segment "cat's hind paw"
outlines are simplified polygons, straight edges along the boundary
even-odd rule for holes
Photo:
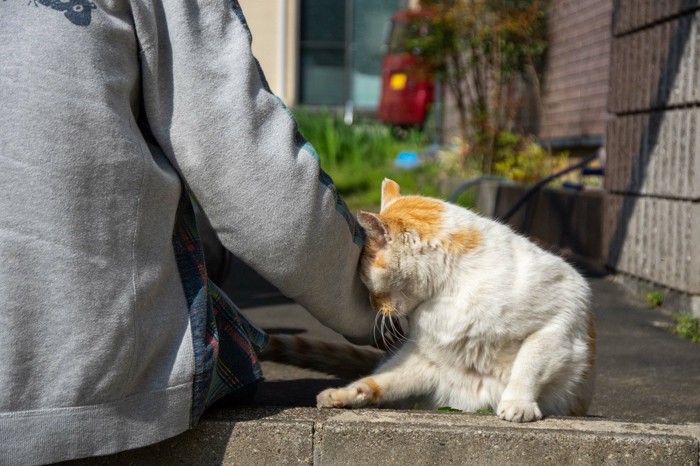
[[[537,403],[532,401],[516,400],[504,400],[499,403],[497,410],[497,414],[500,419],[511,422],[529,422],[542,419],[542,413]]]
[[[376,401],[378,394],[377,388],[371,383],[366,383],[361,380],[343,388],[331,389],[326,389],[317,395],[317,408],[354,408],[364,406]]]

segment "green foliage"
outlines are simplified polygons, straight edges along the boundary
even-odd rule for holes
[[[673,330],[673,333],[695,343],[700,343],[700,322],[689,313],[685,312],[680,312],[673,315],[675,323]]]
[[[444,413],[450,413],[459,412],[463,412],[463,411],[458,409],[447,406],[443,406],[445,407],[441,407],[437,408],[437,412]]]
[[[444,413],[452,413],[463,412],[462,410],[448,406],[443,406],[445,407],[441,407],[437,408],[437,412]],[[476,410],[477,415],[478,414],[493,414],[494,412],[492,408],[489,407]]]
[[[393,158],[382,166],[365,166],[358,169],[357,166],[338,165],[332,170],[328,170],[340,194],[353,211],[362,210],[377,211],[381,200],[380,186],[384,178],[391,178],[400,185],[402,194],[418,194],[437,197],[441,195],[437,188],[437,179],[439,175],[439,168],[433,164],[423,165],[410,170],[393,167]]]
[[[658,307],[662,305],[664,301],[664,294],[659,291],[652,291],[647,293],[646,294],[646,301],[650,307]]]
[[[387,177],[399,183],[404,194],[418,193],[430,196],[440,196],[438,189],[438,178],[443,175],[437,163],[425,163],[411,170],[407,170],[394,166],[394,161],[399,152],[410,150],[419,152],[424,142],[424,135],[417,131],[411,131],[405,139],[399,140],[393,137],[389,128],[375,122],[361,121],[352,125],[347,125],[336,115],[328,111],[314,112],[298,109],[295,114],[301,133],[314,147],[319,156],[322,168],[331,176],[339,192],[351,210],[378,210],[381,196],[380,189],[382,180]]]
[[[433,13],[428,20],[427,34],[407,37],[404,48],[408,51],[420,51],[420,67],[432,69],[435,75],[442,79],[452,96],[459,114],[462,139],[472,143],[475,154],[481,157],[483,174],[492,174],[496,160],[496,140],[501,131],[514,128],[517,112],[530,96],[537,112],[541,111],[540,84],[541,65],[547,45],[546,36],[546,16],[547,0],[423,0],[420,4]]]
[[[404,141],[399,141],[394,138],[388,128],[377,123],[359,121],[352,125],[347,125],[335,114],[329,111],[318,111],[314,112],[303,109],[297,109],[294,113],[301,133],[315,148],[325,170],[332,171],[339,165],[362,167],[367,166],[383,166],[389,159],[393,159],[400,150],[415,150],[423,145],[423,135],[417,131],[410,132]]]
[[[494,174],[509,178],[516,182],[528,184],[537,182],[555,172],[557,168],[567,160],[569,154],[565,152],[553,155],[538,144],[530,137],[525,137],[513,132],[504,130],[498,134],[496,156],[494,166]]]

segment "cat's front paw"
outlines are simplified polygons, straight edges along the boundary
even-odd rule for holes
[[[372,402],[375,398],[376,392],[370,385],[362,382],[357,382],[344,388],[330,389],[326,389],[317,395],[317,408],[354,408],[363,406]]]
[[[542,413],[537,403],[532,401],[518,400],[504,400],[499,403],[497,410],[497,414],[500,419],[511,422],[529,422],[542,419]]]

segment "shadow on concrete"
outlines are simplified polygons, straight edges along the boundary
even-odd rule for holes
[[[108,465],[112,466],[133,465],[172,465],[176,464],[209,465],[232,464],[231,458],[243,455],[237,442],[241,440],[245,443],[256,432],[245,428],[245,421],[253,421],[267,418],[280,414],[289,408],[274,406],[263,406],[259,404],[251,404],[258,409],[240,409],[243,407],[229,407],[217,409],[209,408],[195,428],[174,437],[155,444],[110,455],[74,460],[55,464],[66,466],[85,466]],[[244,430],[236,429],[239,421]]]
[[[251,406],[305,407],[316,407],[316,394],[328,388],[339,387],[349,384],[349,380],[330,378],[321,379],[311,378],[301,378],[303,379],[285,380],[263,381],[260,385],[258,392]]]
[[[225,453],[234,427],[233,423],[225,428],[211,429],[211,425],[205,424],[175,437],[156,444],[141,448],[126,451],[111,455],[57,463],[64,466],[127,465],[155,465],[178,464],[223,464],[225,459]],[[196,463],[192,460],[196,458]]]

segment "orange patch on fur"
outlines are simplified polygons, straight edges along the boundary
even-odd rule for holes
[[[378,268],[387,268],[388,265],[386,261],[385,254],[383,253],[375,253],[374,258],[372,262],[372,266]]]
[[[370,303],[373,309],[379,312],[383,315],[388,316],[392,314],[395,310],[393,302],[388,294],[384,294],[380,295],[370,294]]]
[[[433,239],[439,235],[443,228],[442,223],[442,218],[445,207],[441,202],[436,200],[419,196],[404,196],[397,199],[382,212],[380,216],[383,221],[388,225],[390,229],[400,233],[406,231],[415,231],[422,239],[427,240]]]
[[[361,382],[366,384],[370,389],[371,391],[371,395],[374,400],[379,399],[379,398],[381,394],[381,388],[375,380],[371,378],[366,378],[361,380]]]
[[[481,231],[471,228],[465,228],[463,229],[449,234],[445,245],[447,250],[450,252],[458,254],[465,254],[475,249],[481,242]]]
[[[371,238],[367,238],[364,245],[363,252],[362,250],[363,262],[365,264],[371,264],[380,267],[382,266],[378,264],[374,264],[375,261],[382,263],[384,259],[379,257],[384,255],[380,253],[381,249],[382,249],[377,241]]]

